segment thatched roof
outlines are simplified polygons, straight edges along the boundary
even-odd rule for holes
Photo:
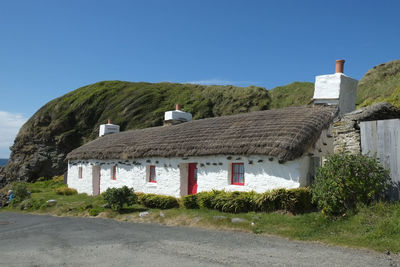
[[[393,119],[400,118],[400,109],[387,102],[383,102],[362,108],[346,114],[343,117],[346,119],[357,121],[370,121],[374,120]]]
[[[322,130],[328,126],[336,115],[337,110],[336,106],[304,106],[254,112],[192,121],[173,126],[155,127],[138,130],[132,130],[104,136],[88,143],[74,150],[67,155],[67,160],[82,159],[121,159],[155,157],[176,157],[199,156],[222,154],[227,155],[247,155],[256,154],[276,157],[283,161],[292,160],[301,156],[318,138]]]

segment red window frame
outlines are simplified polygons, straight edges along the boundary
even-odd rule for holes
[[[150,165],[149,168],[149,174],[148,181],[151,183],[157,183],[157,178],[156,174],[155,165]]]
[[[83,178],[83,167],[79,167],[78,172],[78,178],[81,179]]]
[[[245,180],[244,173],[244,163],[232,163],[231,182],[232,185],[244,185],[244,178]]]
[[[112,180],[116,180],[116,177],[117,165],[115,165],[112,167],[111,174]]]

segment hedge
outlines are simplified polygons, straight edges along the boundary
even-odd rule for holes
[[[287,189],[281,188],[260,194],[253,191],[251,192],[240,192],[236,191],[232,192],[220,191],[215,190],[208,192],[201,192],[196,195],[185,196],[182,200],[184,207],[190,209],[200,208],[215,209],[223,212],[238,213],[256,211],[271,212],[279,210],[283,210],[295,214],[308,212],[314,210],[315,208],[311,200],[312,199],[310,190],[306,188]]]
[[[148,208],[168,209],[175,208],[179,207],[179,203],[177,199],[171,196],[160,195],[154,194],[148,194],[140,193],[142,194],[138,194],[138,202]]]

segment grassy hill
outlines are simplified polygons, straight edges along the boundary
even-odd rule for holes
[[[284,86],[280,86],[270,90],[271,100],[271,108],[275,109],[280,108],[291,106],[298,106],[305,105],[309,103],[313,96],[314,88],[314,84],[309,82],[294,82]]]
[[[268,109],[270,104],[269,92],[262,87],[208,86],[189,84],[165,83],[140,83],[117,81],[105,81],[82,87],[51,101],[38,110],[23,126],[17,136],[11,149],[12,153],[9,162],[0,173],[0,186],[6,178],[32,181],[41,176],[50,177],[61,174],[66,170],[65,155],[73,149],[97,137],[100,124],[104,124],[110,118],[124,130],[157,126],[162,125],[165,111],[174,109],[176,103],[182,104],[184,110],[192,113],[195,119]]]
[[[359,82],[358,88],[357,105],[360,107],[367,106],[377,102],[388,101],[395,105],[399,106],[400,103],[398,99],[400,82],[400,60],[396,60],[378,65],[369,70]]]
[[[400,60],[396,60],[378,65],[369,70],[359,82],[358,86],[357,105],[358,108],[385,101],[397,106],[400,107]],[[270,108],[280,108],[290,106],[298,106],[307,104],[312,99],[315,84],[307,82],[294,82],[284,86],[280,86],[270,90],[271,100]]]

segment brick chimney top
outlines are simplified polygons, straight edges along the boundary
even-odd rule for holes
[[[176,104],[176,110],[181,110],[182,106],[181,104]]]

